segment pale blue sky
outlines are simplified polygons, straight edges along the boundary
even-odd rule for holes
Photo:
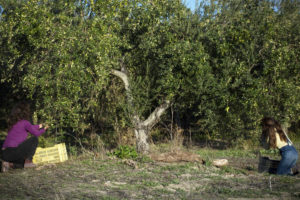
[[[183,3],[189,8],[193,11],[195,8],[195,4],[197,3],[198,5],[200,1],[203,1],[201,0],[182,0]],[[1,6],[0,7],[0,14],[1,14],[3,10]]]
[[[199,5],[200,0],[196,1],[198,0],[182,0],[182,1],[186,6],[192,10],[196,9],[195,8],[195,3],[197,2]]]

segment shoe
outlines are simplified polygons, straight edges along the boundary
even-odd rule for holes
[[[295,175],[299,174],[299,167],[300,166],[296,165],[291,169],[292,174]]]
[[[299,170],[298,170],[297,166],[293,168],[292,167],[291,171],[293,175],[298,175],[299,174]]]
[[[9,171],[9,169],[13,167],[13,163],[8,162],[4,161],[2,161],[2,165],[1,172],[5,173],[5,172]]]
[[[25,168],[33,168],[37,166],[30,160],[25,160],[24,167]]]

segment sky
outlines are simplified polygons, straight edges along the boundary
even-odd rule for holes
[[[195,8],[195,3],[198,2],[198,5],[200,1],[198,0],[199,1],[195,0],[182,0],[183,3],[189,8],[193,11]]]
[[[183,3],[189,8],[193,11],[195,9],[195,5],[196,3],[199,4],[200,0],[182,0]],[[1,5],[0,7],[0,15],[2,12],[3,11]]]

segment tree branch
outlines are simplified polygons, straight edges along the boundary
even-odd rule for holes
[[[161,116],[170,105],[170,101],[168,100],[166,100],[163,104],[156,108],[149,116],[146,120],[141,123],[138,115],[136,114],[135,113],[133,117],[134,119],[134,123],[140,127],[147,127],[147,129],[151,129],[159,120]],[[129,85],[128,75],[125,73],[124,72],[112,69],[112,74],[122,79],[123,83],[124,83],[127,95],[128,101],[131,107],[132,109],[133,107],[133,100],[131,95],[131,91]]]
[[[126,93],[128,102],[134,114],[133,115],[133,123],[136,125],[140,123],[140,119],[139,117],[134,110],[133,99],[131,95],[131,90],[129,86],[129,80],[128,75],[124,72],[113,69],[111,70],[112,74],[120,78],[123,82],[125,86]]]
[[[148,129],[151,129],[159,120],[161,116],[170,105],[170,101],[168,100],[166,100],[163,104],[156,108],[150,115],[142,124],[144,126],[148,127]]]
[[[126,73],[116,70],[112,69],[112,74],[122,79],[123,82],[125,86],[126,91],[129,92],[130,92],[129,85],[128,75]]]

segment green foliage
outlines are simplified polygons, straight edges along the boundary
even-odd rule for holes
[[[224,168],[223,166],[219,172],[219,174],[223,175],[226,174],[230,173],[239,174],[245,174],[245,175],[247,174],[247,170],[243,169],[239,169],[228,166],[224,166]]]
[[[141,163],[152,163],[153,161],[151,158],[145,155],[140,155],[136,160]]]
[[[192,129],[193,133],[212,140],[220,140],[236,145],[245,146],[244,141],[254,144],[258,140],[260,132],[260,120],[264,115],[272,116],[288,126],[299,123],[300,99],[300,73],[299,69],[300,45],[300,19],[299,12],[300,6],[298,1],[251,1],[234,0],[212,1],[209,5],[201,4],[194,14],[184,7],[180,0],[173,1],[165,0],[125,1],[113,0],[91,1],[87,6],[76,0],[70,1],[35,0],[31,1],[0,1],[3,11],[0,20],[0,89],[4,93],[0,98],[3,103],[0,109],[2,116],[7,116],[12,105],[18,100],[23,98],[32,99],[34,106],[34,121],[50,124],[49,132],[69,133],[56,136],[74,143],[77,137],[88,146],[93,134],[103,134],[107,138],[115,138],[114,133],[120,134],[122,130],[135,126],[132,122],[132,112],[137,113],[142,121],[165,99],[171,100],[173,111],[164,116],[164,124],[174,123],[174,112],[177,123],[185,129]],[[123,84],[118,78],[111,76],[111,69],[122,70],[128,74],[133,100],[132,104],[128,103]],[[158,134],[157,138],[165,139]],[[160,130],[155,132],[167,133]]]
[[[74,146],[68,146],[67,153],[68,151],[68,155],[70,155],[76,157],[78,156],[80,151],[79,152],[78,147]]]
[[[111,153],[110,155],[112,155],[122,159],[135,159],[139,156],[138,155],[134,147],[129,146],[125,145],[121,145],[123,146],[120,146]]]
[[[4,69],[2,82],[14,85],[13,91],[26,90],[27,96],[35,102],[36,118],[40,121],[44,121],[50,125],[50,130],[67,130],[81,136],[91,126],[90,122],[96,120],[93,112],[98,106],[98,97],[107,79],[110,63],[113,59],[108,60],[108,54],[113,52],[111,45],[115,39],[112,35],[107,33],[107,26],[104,21],[95,20],[86,20],[85,18],[71,14],[78,12],[78,8],[73,2],[67,1],[63,3],[55,1],[45,1],[41,4],[36,1],[28,1],[16,6],[13,11],[4,6],[5,11],[2,22],[6,28],[1,30],[7,51],[3,55],[8,57],[1,59]],[[19,79],[15,80],[16,75]],[[93,34],[97,32],[102,34]]]
[[[54,146],[56,144],[57,144],[56,138],[52,137],[47,137],[47,138],[43,136],[40,136],[39,139],[39,147],[46,148]]]
[[[280,157],[280,153],[278,149],[271,149],[265,150],[267,149],[261,149],[259,152],[261,156],[265,156],[273,159],[278,159],[278,160],[282,159]]]
[[[210,76],[208,90],[200,87],[195,93],[194,104],[191,111],[195,111],[194,124],[189,125],[198,127],[200,133],[207,135],[212,139],[221,139],[235,145],[237,140],[257,140],[260,130],[260,121],[263,116],[273,116],[281,122],[299,121],[299,101],[299,60],[293,55],[299,55],[299,46],[293,44],[299,44],[299,37],[293,34],[299,34],[300,28],[291,28],[291,26],[300,27],[295,21],[290,21],[291,17],[299,19],[299,3],[294,2],[295,8],[291,10],[290,16],[284,14],[280,11],[275,11],[271,1],[236,1],[228,0],[226,1],[217,1],[209,6],[205,6],[196,13],[199,17],[199,25],[204,31],[197,40],[203,44],[206,51],[209,55],[209,64],[206,78]],[[287,34],[291,30],[291,35]],[[189,114],[191,109],[187,110]]]

